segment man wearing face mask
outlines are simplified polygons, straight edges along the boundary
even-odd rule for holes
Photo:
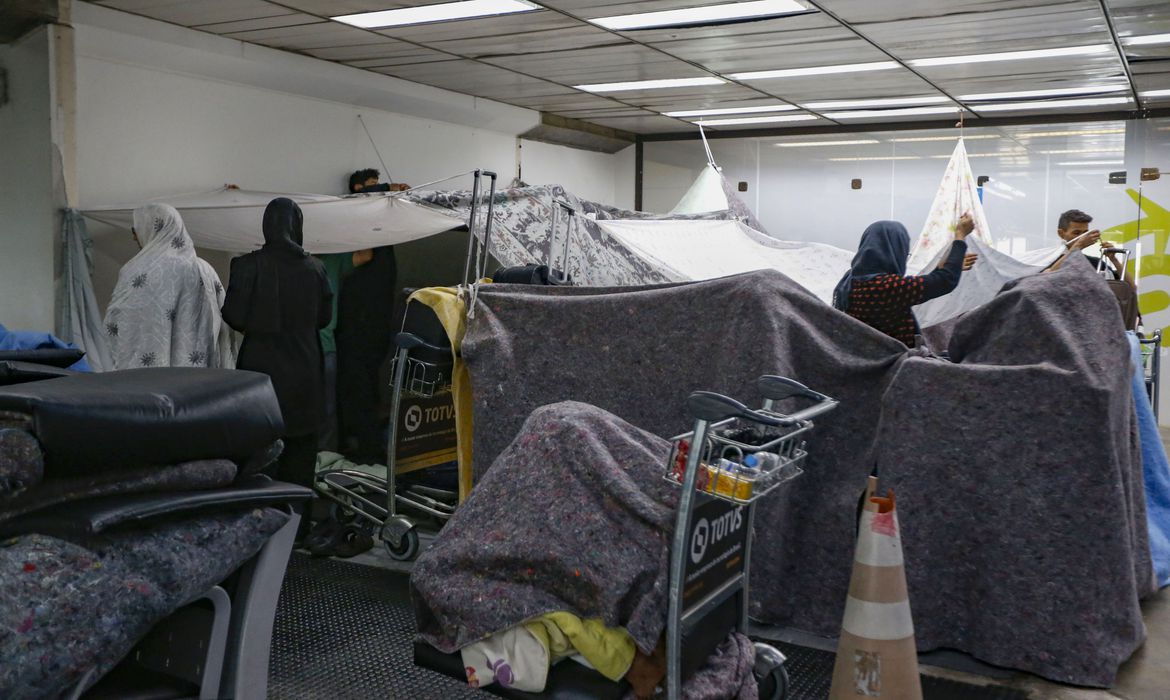
[[[391,346],[394,302],[396,291],[396,262],[392,245],[348,253],[320,256],[335,295],[334,304],[334,320],[322,333],[322,344],[326,354],[326,404],[328,427],[321,447],[331,449],[338,445],[349,458],[363,462],[382,461],[385,455],[379,428],[379,371]],[[349,191],[354,194],[406,190],[409,186],[401,183],[380,184],[378,170],[366,169],[354,172],[349,179]]]

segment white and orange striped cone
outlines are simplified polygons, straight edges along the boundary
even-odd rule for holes
[[[878,478],[870,476],[861,517],[854,564],[832,680],[830,700],[850,700],[860,698],[882,698],[902,700],[921,700],[922,696],[911,613],[908,597],[894,495],[891,490],[886,498],[874,496]]]

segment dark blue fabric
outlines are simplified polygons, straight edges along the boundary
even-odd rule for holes
[[[1170,586],[1170,467],[1146,388],[1139,341],[1133,332],[1128,332],[1132,359],[1135,369],[1132,385],[1138,424],[1146,500],[1150,550],[1158,587]]]
[[[847,311],[853,281],[869,279],[881,274],[895,274],[901,277],[905,275],[910,239],[907,231],[902,223],[895,221],[877,221],[867,227],[863,233],[857,252],[852,261],[851,268],[842,278],[834,290],[833,305],[840,310]]]
[[[66,342],[49,333],[25,331],[10,331],[0,323],[0,350],[23,350],[48,348],[61,349],[77,349],[75,345]],[[69,369],[88,373],[92,370],[84,358],[69,367]]]

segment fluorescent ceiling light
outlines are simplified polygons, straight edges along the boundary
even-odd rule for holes
[[[794,105],[777,104],[779,105],[770,105],[743,107],[687,110],[681,111],[665,112],[663,116],[674,117],[692,117],[769,112],[789,111],[799,109]]]
[[[1106,166],[1123,165],[1125,160],[1089,160],[1087,161],[1069,161],[1055,163],[1059,166]]]
[[[740,124],[770,123],[803,121],[814,120],[818,118],[814,115],[801,114],[802,115],[796,115],[771,116],[707,120],[699,120],[697,123],[703,126],[733,125]]]
[[[655,27],[699,24],[760,17],[775,16],[806,12],[808,8],[793,0],[754,0],[746,2],[735,2],[682,9],[640,13],[588,19],[591,23],[614,30],[629,30]]]
[[[728,77],[737,80],[753,80],[792,77],[887,70],[899,67],[899,63],[892,61],[849,64],[763,71],[746,72],[733,74]]]
[[[1165,97],[1170,96],[1170,89],[1160,89],[1158,90],[1146,91],[1139,93],[1143,97]]]
[[[945,141],[952,141],[962,137],[965,140],[975,140],[998,139],[1002,137],[994,134],[987,134],[965,135],[961,137],[957,134],[953,135],[921,137],[900,137],[891,139],[891,141],[899,143],[904,142],[922,142]]]
[[[869,156],[867,157],[842,157],[830,158],[826,160],[837,162],[868,161],[912,160],[922,159],[920,156]]]
[[[1163,44],[1170,43],[1170,33],[1161,34],[1129,37],[1123,37],[1121,40],[1124,45],[1129,46]]]
[[[658,89],[697,86],[706,86],[724,84],[723,80],[713,77],[699,77],[695,78],[664,79],[581,85],[573,86],[577,89],[589,92],[614,92],[636,90]]]
[[[534,11],[543,8],[524,0],[464,0],[462,1],[330,17],[332,20],[363,28],[378,28],[421,24],[435,22],[491,16]]]
[[[1104,44],[996,53],[916,59],[909,61],[910,65],[917,67],[953,65],[1044,58],[1089,55],[1093,55],[1112,51],[1112,46]]]
[[[1123,104],[1130,102],[1130,97],[1106,97],[1104,98],[1089,98],[1053,101],[1040,101],[1007,103],[980,105],[972,107],[977,111],[981,112],[1044,109],[1054,109],[1070,107],[1097,106]]]
[[[967,158],[983,158],[987,157],[1008,158],[1027,158],[1029,153],[1025,150],[1018,150],[1014,151],[995,152],[975,153],[968,153]],[[931,158],[940,159],[947,159],[951,158],[951,154],[942,154],[940,155],[932,155]]]
[[[871,99],[839,101],[811,102],[801,105],[809,109],[843,109],[911,105],[919,105],[951,102],[950,98],[943,96],[920,96],[916,97]]]
[[[1023,139],[1049,137],[1075,136],[1094,135],[1117,134],[1125,134],[1125,128],[1117,128],[1115,129],[1096,129],[1076,131],[1072,130],[1064,131],[1038,132],[1020,133],[1013,135],[1013,138]]]
[[[825,117],[832,119],[844,119],[923,115],[957,113],[960,108],[956,106],[942,106],[938,107],[929,107],[883,110],[861,110],[823,113]]]
[[[965,101],[996,100],[1005,99],[1018,99],[1038,97],[1103,93],[1125,91],[1129,89],[1128,85],[1097,86],[1090,86],[1022,91],[988,93],[961,95],[958,99]]]
[[[1118,147],[1116,148],[1103,148],[1071,149],[1047,150],[1038,151],[1040,154],[1047,155],[1081,154],[1088,153],[1124,153],[1124,147]]]
[[[876,144],[880,142],[875,139],[861,139],[857,140],[819,141],[780,143],[773,144],[778,147],[811,147],[832,146],[855,145]]]

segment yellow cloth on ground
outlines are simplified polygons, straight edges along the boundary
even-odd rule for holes
[[[541,615],[523,624],[549,651],[550,663],[554,663],[563,658],[578,654],[594,668],[610,680],[617,681],[624,677],[629,670],[635,655],[635,644],[624,628],[607,628],[600,619],[583,620],[569,612],[555,612]]]
[[[455,416],[459,481],[459,502],[465,500],[472,487],[472,437],[473,433],[472,414],[473,408],[470,375],[460,356],[461,345],[466,329],[466,304],[459,296],[456,287],[430,287],[416,290],[407,301],[414,300],[432,309],[447,333],[454,357],[452,373],[452,398]]]

